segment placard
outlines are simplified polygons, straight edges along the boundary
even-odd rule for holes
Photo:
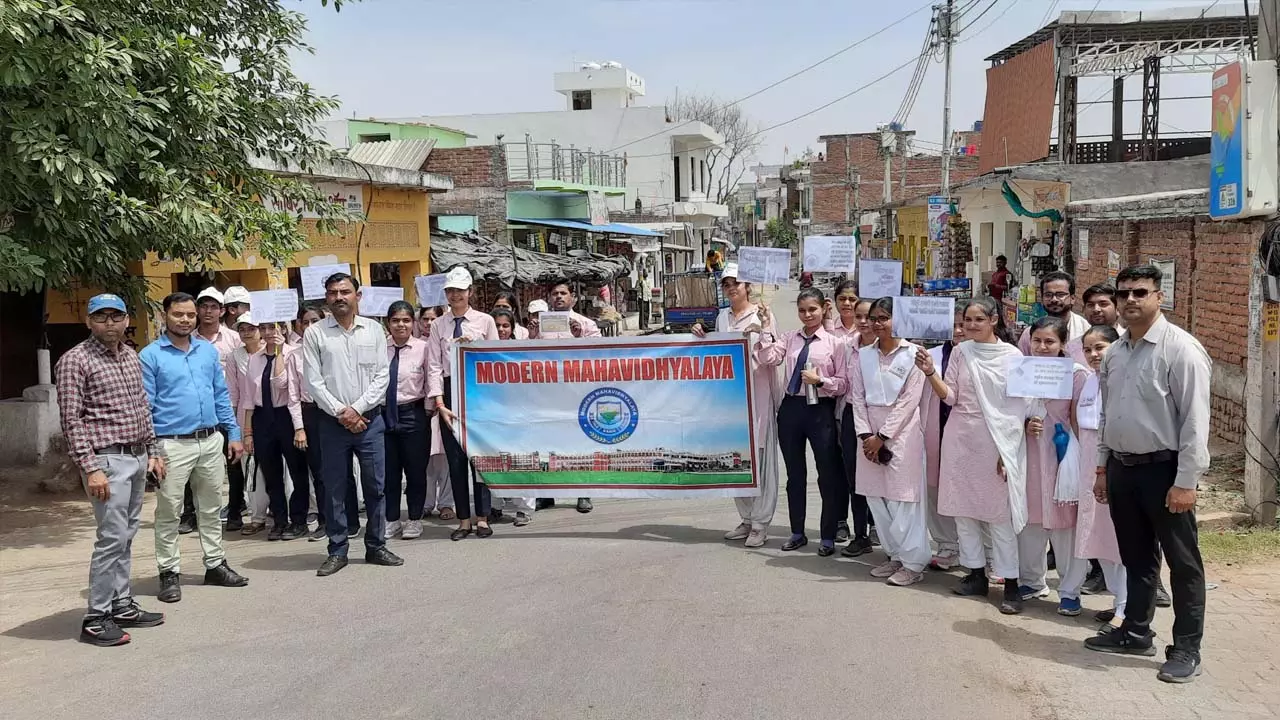
[[[382,318],[386,316],[391,304],[404,298],[404,288],[397,287],[364,286],[361,290],[361,296],[359,306],[359,314],[368,317]]]
[[[738,280],[742,282],[777,285],[785,284],[790,278],[791,254],[789,249],[781,248],[743,247],[738,250]]]
[[[1176,263],[1174,259],[1158,260],[1154,258],[1149,258],[1148,262],[1162,272],[1162,278],[1159,289],[1163,292],[1163,298],[1160,307],[1166,310],[1174,310],[1176,283],[1175,279]]]
[[[852,273],[856,272],[857,244],[854,236],[805,236],[803,247],[803,269],[812,272],[837,272]]]
[[[540,336],[546,333],[571,333],[570,313],[566,311],[545,311],[538,315]]]
[[[859,298],[874,299],[881,297],[896,297],[901,294],[902,282],[903,264],[902,260],[878,259],[862,259],[858,278]]]
[[[900,296],[893,301],[893,336],[910,339],[945,340],[953,339],[954,330],[955,298],[949,297],[914,296]]]
[[[1011,397],[1050,399],[1072,399],[1074,386],[1074,370],[1075,360],[1069,357],[1049,357],[1011,356],[1007,359],[1006,394]]]
[[[444,287],[447,277],[444,273],[415,277],[415,288],[419,307],[438,307],[447,305],[447,298],[444,291]]]
[[[1120,255],[1113,250],[1107,249],[1107,269],[1109,282],[1114,286],[1116,278],[1120,270]]]
[[[313,265],[299,267],[299,272],[304,300],[322,299],[326,296],[325,281],[331,276],[338,273],[350,274],[350,263],[345,263],[335,264]]]
[[[259,324],[274,322],[290,322],[296,321],[299,307],[299,299],[296,291],[291,289],[256,291],[250,292],[250,310],[255,323]]]

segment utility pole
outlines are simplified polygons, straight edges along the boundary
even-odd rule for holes
[[[897,134],[892,125],[881,125],[880,150],[884,158],[882,205],[883,203],[882,220],[884,231],[884,246],[878,256],[882,258],[887,258],[891,256],[891,248],[894,237],[893,226],[893,215],[890,206],[892,202],[892,182],[891,173],[893,156],[897,147]]]
[[[954,0],[947,0],[939,21],[939,33],[944,51],[944,100],[942,133],[943,137],[943,148],[941,166],[941,195],[950,201],[950,175],[952,150],[951,125],[951,91],[952,69],[952,52],[954,44],[954,31],[953,22]]]

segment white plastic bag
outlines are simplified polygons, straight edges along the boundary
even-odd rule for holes
[[[1068,426],[1067,431],[1069,439],[1066,453],[1058,465],[1054,496],[1054,501],[1060,504],[1074,504],[1078,503],[1081,473],[1080,468],[1080,445],[1073,431]]]

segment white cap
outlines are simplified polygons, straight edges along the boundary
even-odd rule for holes
[[[223,304],[227,305],[236,303],[251,304],[251,297],[249,291],[242,286],[232,286],[227,289],[223,295]]]
[[[738,279],[738,264],[735,262],[731,262],[726,264],[721,274],[721,279],[728,278]]]
[[[528,307],[528,314],[546,312],[549,310],[548,305],[545,300],[539,299],[531,301]]]
[[[251,312],[246,311],[246,312],[239,316],[236,320],[234,329],[238,330],[240,325],[247,323],[253,325],[257,325],[251,315]]]
[[[464,267],[455,267],[447,273],[444,285],[445,289],[468,289],[472,286],[473,279],[470,272]]]
[[[224,301],[223,294],[214,287],[209,287],[200,292],[197,297],[197,305],[202,300],[206,298],[213,299],[221,305]]]

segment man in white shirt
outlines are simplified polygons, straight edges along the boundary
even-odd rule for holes
[[[1055,271],[1045,274],[1040,281],[1040,301],[1047,314],[1061,319],[1068,324],[1069,336],[1065,351],[1080,364],[1087,366],[1087,361],[1084,356],[1081,339],[1090,326],[1089,322],[1082,316],[1074,312],[1076,297],[1075,279],[1067,273]],[[1026,355],[1031,355],[1030,328],[1028,327],[1023,333],[1018,343],[1019,349]]]

